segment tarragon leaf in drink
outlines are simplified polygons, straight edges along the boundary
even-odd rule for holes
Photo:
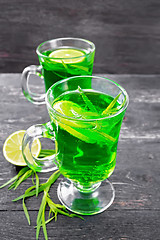
[[[102,113],[102,115],[106,115],[109,111],[109,110],[113,108],[118,99],[122,93],[121,91],[113,100],[108,106]]]
[[[82,87],[78,86],[78,89],[85,103],[92,112],[97,112],[96,108],[95,107],[89,99],[81,88]]]

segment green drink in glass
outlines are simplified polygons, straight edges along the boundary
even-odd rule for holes
[[[89,91],[84,91],[83,93],[93,105],[96,110],[88,108],[86,101],[78,91],[72,91],[57,98],[53,104],[53,108],[61,114],[78,119],[78,122],[73,122],[69,120],[59,119],[55,127],[54,127],[55,121],[50,112],[53,127],[55,128],[57,153],[57,160],[59,168],[62,174],[76,183],[81,185],[87,188],[98,182],[102,181],[110,176],[115,168],[117,145],[122,119],[124,112],[117,116],[111,119],[100,119],[108,114],[101,114],[113,100],[113,98],[97,91]],[[120,104],[116,101],[114,108],[119,108]],[[107,113],[112,115],[111,111]],[[91,121],[89,119],[97,119]]]
[[[79,76],[66,79],[55,84],[48,91],[46,97],[46,103],[51,121],[44,125],[37,125],[28,130],[24,138],[23,151],[32,138],[37,137],[36,132],[40,135],[50,137],[51,133],[55,135],[56,153],[54,157],[54,161],[57,165],[65,180],[60,183],[58,187],[58,196],[61,202],[70,210],[79,214],[90,215],[102,212],[110,206],[114,198],[114,189],[111,183],[106,179],[113,173],[116,162],[117,148],[118,140],[122,122],[128,103],[128,96],[125,90],[116,83],[108,79],[99,77]],[[36,159],[31,167],[35,167],[34,169],[38,170],[38,168],[43,171],[41,160],[40,164]],[[88,88],[89,84],[92,87]]]
[[[40,66],[31,65],[23,70],[22,77],[22,88],[23,92],[27,99],[33,103],[37,104],[41,104],[45,103],[44,98],[44,94],[32,93],[29,87],[29,77],[33,82],[33,75],[37,75],[44,80],[45,88],[46,92],[53,84],[62,79],[78,75],[92,75],[93,66],[95,51],[95,45],[91,42],[87,40],[83,39],[75,38],[58,38],[60,39],[55,39],[47,41],[43,43],[38,46],[36,51],[40,62]]]
[[[46,91],[55,83],[60,80],[69,77],[81,75],[91,75],[92,73],[93,66],[94,54],[91,55],[93,56],[88,55],[85,51],[80,50],[71,48],[59,48],[59,49],[47,51],[43,52],[43,55],[47,56],[46,57],[46,58],[39,56],[39,60],[42,66],[42,73],[44,77],[45,87]]]

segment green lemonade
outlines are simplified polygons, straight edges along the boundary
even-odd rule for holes
[[[84,90],[85,95],[89,100],[93,106],[91,111],[89,104],[87,107],[86,101],[78,90],[65,93],[58,97],[53,103],[52,107],[61,114],[57,117],[57,115],[50,114],[52,122],[56,135],[56,146],[58,167],[63,175],[75,182],[87,187],[93,184],[104,180],[110,176],[114,170],[116,162],[116,155],[118,139],[122,121],[124,114],[124,110],[119,114],[112,116],[120,107],[118,100],[114,105],[114,108],[106,115],[102,115],[108,105],[112,102],[113,98],[102,93],[91,90]],[[77,122],[75,118],[79,119]],[[110,116],[107,119],[106,116]]]
[[[44,78],[45,86],[46,91],[55,83],[58,81],[68,77],[84,75],[91,75],[92,73],[94,57],[94,53],[90,55],[86,52],[79,49],[67,48],[60,48],[50,51],[46,51],[42,53],[44,57],[40,56],[39,55],[39,59],[41,66],[42,64],[42,74]]]

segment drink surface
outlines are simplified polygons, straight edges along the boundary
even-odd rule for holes
[[[116,158],[117,144],[121,125],[124,113],[112,117],[106,118],[102,113],[112,101],[113,98],[102,93],[97,92],[90,90],[84,92],[88,99],[94,106],[94,111],[89,109],[81,94],[77,91],[64,94],[56,99],[53,104],[53,108],[60,113],[72,118],[67,118],[59,117],[55,119],[53,115],[50,112],[51,119],[54,127],[56,123],[55,131],[56,133],[57,160],[60,171],[66,177],[84,186],[89,186],[94,183],[102,181],[110,176],[114,170],[116,162]],[[117,101],[113,108],[120,106],[120,105]],[[73,117],[78,119],[78,121],[72,119]],[[108,113],[109,116],[112,113]]]
[[[48,57],[49,58],[43,57],[39,57],[40,63],[42,66],[42,73],[44,77],[45,87],[46,91],[48,90],[50,86],[51,86],[58,81],[62,79],[74,76],[83,75],[91,75],[92,73],[94,57],[94,53],[90,54],[88,54],[84,51],[79,49],[70,48],[64,47],[66,48],[61,48],[50,51],[46,51],[42,53],[43,55]]]

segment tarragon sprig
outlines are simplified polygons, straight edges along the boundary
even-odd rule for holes
[[[97,111],[95,107],[89,99],[81,88],[82,87],[78,86],[78,89],[84,101],[87,106],[92,112],[96,112],[97,114]]]
[[[32,180],[33,186],[32,186],[27,189],[26,190],[24,194],[12,200],[14,202],[20,200],[22,200],[22,204],[25,215],[29,225],[31,224],[30,218],[25,201],[27,197],[28,198],[34,196],[38,196],[39,193],[43,192],[43,195],[37,218],[36,235],[36,239],[38,239],[41,226],[43,228],[43,232],[45,237],[45,240],[48,240],[46,225],[48,223],[54,219],[57,220],[57,215],[60,214],[70,217],[78,217],[82,219],[84,219],[80,216],[75,214],[70,214],[63,205],[54,203],[51,199],[49,195],[49,191],[52,184],[57,180],[60,175],[60,171],[58,170],[51,175],[45,183],[40,184],[39,178],[37,173],[29,168],[30,167],[23,167],[16,176],[11,179],[1,186],[0,187],[1,188],[2,188],[10,184],[11,184],[8,189],[12,189],[16,190],[19,185],[24,181],[31,176],[32,176]],[[38,156],[44,157],[50,155],[51,155],[56,151],[54,150],[41,150],[41,154]],[[49,215],[47,220],[45,220],[45,214],[46,206],[49,206],[50,212],[49,210]]]
[[[38,157],[39,158],[41,158],[55,154],[55,150],[53,149],[54,150],[50,149],[42,149]]]
[[[81,88],[82,87],[78,86],[78,89],[85,103],[89,109],[93,112],[94,112],[98,113],[95,107],[88,97],[87,97],[85,93]],[[101,116],[108,114],[108,112],[110,112],[114,106],[118,99],[122,93],[121,91],[113,100],[108,106],[101,114],[101,115],[99,113],[99,116]],[[93,130],[100,134],[108,140],[114,142],[116,141],[116,139],[106,133],[105,133],[101,131],[99,131],[100,127],[98,123],[97,121],[97,129],[95,129]],[[115,109],[114,110],[115,112]]]
[[[25,180],[31,175],[30,173],[32,170],[31,171],[29,167],[25,167],[21,169],[18,174],[2,185],[1,184],[0,189],[10,184],[11,184],[8,188],[9,190],[13,188],[15,189]]]
[[[102,115],[106,115],[114,106],[118,99],[122,93],[121,91],[112,101],[108,106],[102,113]]]
[[[50,198],[49,194],[49,190],[53,182],[50,183],[50,179],[47,184],[47,187],[45,188],[41,204],[39,210],[37,218],[36,235],[36,239],[38,239],[41,226],[43,228],[43,232],[46,240],[48,239],[46,227],[46,224],[52,220],[55,219],[55,222],[57,219],[57,215],[58,213],[69,217],[78,217],[82,219],[83,219],[82,217],[75,214],[70,214],[66,212],[66,207],[60,204],[55,204]],[[48,205],[50,209],[50,213],[48,218],[46,222],[45,217],[45,210],[47,205]],[[51,178],[53,181],[53,175],[55,180],[60,174],[59,170],[56,171],[56,172],[52,174]],[[50,218],[51,213],[53,216]]]
[[[42,199],[41,206],[40,206],[37,218],[36,235],[36,239],[38,239],[41,226],[43,228],[43,232],[45,237],[45,240],[49,240],[48,239],[46,228],[46,224],[53,220],[53,219],[57,220],[57,215],[60,214],[64,215],[68,217],[78,217],[84,220],[84,218],[76,214],[72,214],[68,213],[67,209],[63,205],[59,204],[55,204],[51,199],[48,193],[49,189],[49,186],[44,192],[43,198]],[[45,220],[45,210],[47,205],[48,205],[50,209],[48,218],[49,219]]]

